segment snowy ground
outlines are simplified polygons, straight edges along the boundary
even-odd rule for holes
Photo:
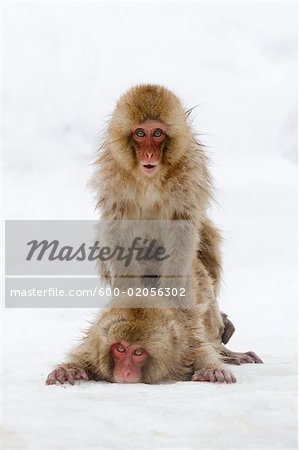
[[[80,336],[80,330],[96,311],[82,309],[4,310],[3,448],[23,450],[133,448],[143,449],[170,448],[196,449],[201,448],[297,448],[296,245],[296,17],[294,4],[206,4],[74,3],[8,4],[4,12],[4,197],[6,219],[95,219],[93,199],[85,187],[91,171],[90,164],[94,156],[96,137],[119,94],[135,82],[158,82],[172,88],[189,107],[200,104],[194,115],[194,127],[200,131],[212,162],[212,171],[216,182],[218,203],[210,212],[224,233],[224,280],[220,301],[222,309],[229,313],[237,329],[230,345],[233,349],[254,350],[264,359],[265,365],[246,365],[234,368],[239,383],[232,386],[197,383],[179,383],[155,386],[87,383],[72,387],[45,386],[44,381],[53,364],[60,361]]]

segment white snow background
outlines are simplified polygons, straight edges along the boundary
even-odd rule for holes
[[[134,84],[147,82],[160,83],[173,90],[184,102],[186,109],[198,105],[192,114],[194,127],[207,147],[217,191],[211,214],[224,234],[224,278],[220,301],[221,309],[229,314],[236,327],[236,332],[229,345],[234,350],[253,350],[263,358],[265,365],[246,365],[232,368],[238,379],[236,386],[188,382],[159,385],[123,385],[90,382],[74,386],[44,386],[45,378],[55,363],[61,361],[81,335],[81,330],[96,311],[89,309],[4,309],[3,448],[21,450],[76,449],[239,448],[297,448],[296,256],[296,200],[297,108],[296,67],[296,3],[147,3],[81,2],[19,3],[7,2],[3,9],[3,98],[4,198],[6,219],[96,219],[93,197],[86,187],[100,134],[119,96]]]

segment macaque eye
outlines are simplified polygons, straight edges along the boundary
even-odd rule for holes
[[[135,135],[139,137],[145,137],[145,133],[143,129],[140,128],[135,131]]]
[[[154,137],[159,137],[163,135],[163,131],[162,130],[158,128],[158,129],[155,130],[153,134]]]
[[[140,348],[138,349],[137,349],[134,351],[134,355],[139,356],[141,356],[144,352],[144,350]]]
[[[121,345],[118,345],[116,349],[117,349],[118,352],[123,353],[125,352],[125,348]]]

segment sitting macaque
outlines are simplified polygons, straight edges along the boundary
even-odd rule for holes
[[[92,380],[122,383],[136,383],[140,382],[153,384],[163,382],[188,380],[227,383],[236,383],[236,378],[226,367],[212,344],[207,343],[198,307],[185,310],[179,308],[151,307],[154,303],[153,299],[143,299],[144,308],[132,308],[134,300],[130,298],[104,310],[96,321],[87,332],[81,344],[71,353],[68,361],[60,365],[49,374],[45,384],[68,383],[73,384],[77,380]]]

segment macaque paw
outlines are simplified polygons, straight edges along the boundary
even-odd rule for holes
[[[263,364],[263,362],[254,352],[248,351],[250,352],[240,353],[236,353],[232,355],[224,356],[223,361],[227,364],[239,365],[248,363],[250,364],[254,363],[259,364]]]
[[[52,385],[58,383],[63,384],[68,383],[72,385],[74,385],[75,381],[80,380],[84,380],[88,382],[89,378],[86,372],[82,369],[67,368],[63,367],[58,367],[58,368],[52,371],[48,376],[46,380],[46,384],[48,385]]]
[[[232,373],[225,369],[202,369],[204,370],[200,370],[196,371],[192,377],[192,381],[205,381],[215,383],[225,383],[229,384],[237,382],[235,377]]]

